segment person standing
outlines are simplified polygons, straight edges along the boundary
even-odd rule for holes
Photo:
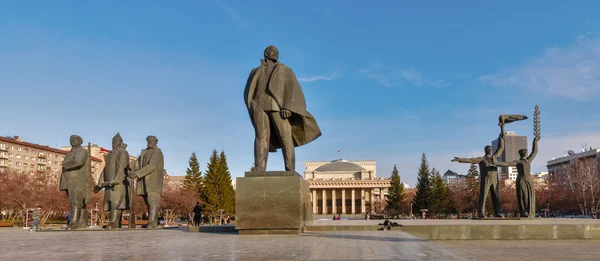
[[[200,224],[202,208],[199,202],[197,202],[197,203],[193,210],[194,214],[194,226],[199,226]]]
[[[33,232],[37,232],[35,231],[39,230],[39,217],[41,210],[41,206],[39,206],[35,209],[33,209],[32,215],[33,221],[30,231]]]

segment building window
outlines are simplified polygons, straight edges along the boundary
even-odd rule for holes
[[[21,155],[20,154],[16,154],[16,158],[20,159],[21,157]]]
[[[17,151],[22,151],[22,147],[17,147]],[[11,146],[11,149],[14,149],[14,146]]]
[[[15,166],[16,165],[17,166],[21,166],[21,162],[16,162]]]
[[[8,153],[8,157],[10,158],[15,156],[14,155],[13,153]]]
[[[27,163],[23,163],[24,168],[25,167],[28,167],[29,164]]]
[[[34,154],[37,152],[35,150],[31,150],[31,153]]]

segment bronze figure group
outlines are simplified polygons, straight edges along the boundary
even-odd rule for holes
[[[126,149],[127,145],[123,142],[122,138],[118,132],[112,139],[112,150],[106,155],[104,168],[96,184],[93,188],[95,194],[104,189],[104,196],[103,209],[110,212],[109,222],[105,228],[110,229],[121,228],[122,210],[129,210],[133,200],[132,187],[136,183],[136,194],[142,196],[148,208],[148,224],[144,227],[151,228],[158,228],[158,214],[160,206],[160,201],[163,194],[164,166],[164,160],[162,152],[157,146],[158,140],[154,135],[146,137],[147,147],[135,161],[130,163],[129,154]],[[67,154],[63,163],[63,170],[61,175],[60,190],[66,191],[71,207],[71,221],[67,229],[85,228],[87,224],[86,204],[90,203],[91,178],[90,155],[88,151],[80,145],[84,142],[78,135],[72,135],[70,140],[72,148]],[[135,217],[131,215],[129,224],[135,224]]]
[[[505,114],[499,116],[499,125],[501,128],[501,132],[499,136],[499,142],[497,150],[492,154],[492,146],[485,146],[485,156],[476,158],[463,158],[455,157],[451,162],[478,164],[480,168],[480,191],[478,205],[478,217],[483,219],[486,215],[485,210],[485,205],[488,192],[491,194],[492,203],[495,217],[501,217],[500,210],[500,202],[498,182],[498,167],[516,166],[518,172],[516,180],[516,194],[518,207],[517,214],[521,217],[535,217],[535,192],[532,174],[531,173],[531,163],[537,154],[540,137],[540,129],[539,108],[536,104],[534,112],[534,137],[531,154],[528,155],[528,150],[525,148],[518,151],[520,159],[508,162],[497,162],[504,149],[505,138],[504,137],[504,125],[508,123],[528,119],[523,115],[511,115]]]

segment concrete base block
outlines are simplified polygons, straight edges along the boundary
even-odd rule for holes
[[[235,227],[241,235],[254,234],[297,234],[302,232],[305,226],[309,225],[312,221],[312,212],[309,185],[300,174],[293,171],[267,171],[263,172],[246,172],[244,177],[238,177],[236,180],[236,222]]]

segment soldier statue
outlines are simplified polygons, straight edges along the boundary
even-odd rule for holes
[[[251,71],[247,81],[244,93],[244,99],[250,118],[255,130],[254,155],[254,166],[252,171],[265,171],[269,152],[275,152],[277,148],[282,150],[286,171],[295,171],[295,148],[310,143],[321,135],[321,131],[314,118],[306,109],[305,97],[294,73],[291,68],[278,61],[278,49],[274,46],[268,46],[264,52],[264,57],[261,61],[261,65]]]
[[[109,229],[120,228],[121,226],[122,210],[126,210],[129,209],[129,199],[128,195],[129,187],[129,183],[127,179],[127,174],[129,166],[129,154],[124,148],[123,140],[118,132],[112,139],[112,149],[107,155],[105,161],[105,166],[99,178],[98,184],[93,191],[97,192],[104,188],[104,211],[110,211],[110,214],[109,222],[106,228]]]
[[[84,228],[87,224],[86,205],[90,203],[91,177],[91,171],[88,151],[82,146],[83,141],[81,137],[77,135],[72,135],[70,138],[70,144],[72,148],[65,157],[62,163],[62,170],[59,188],[61,191],[65,191],[69,199],[70,207],[71,220],[67,228],[70,229]]]
[[[140,156],[135,162],[132,167],[132,169],[128,174],[129,178],[137,179],[136,189],[137,187],[137,194],[143,197],[148,209],[148,213],[149,219],[148,224],[144,227],[151,228],[155,228],[159,226],[158,221],[158,212],[160,208],[160,201],[163,194],[164,166],[164,159],[162,151],[157,147],[158,139],[154,136],[149,136],[146,138],[147,144],[147,148],[142,151]]]

